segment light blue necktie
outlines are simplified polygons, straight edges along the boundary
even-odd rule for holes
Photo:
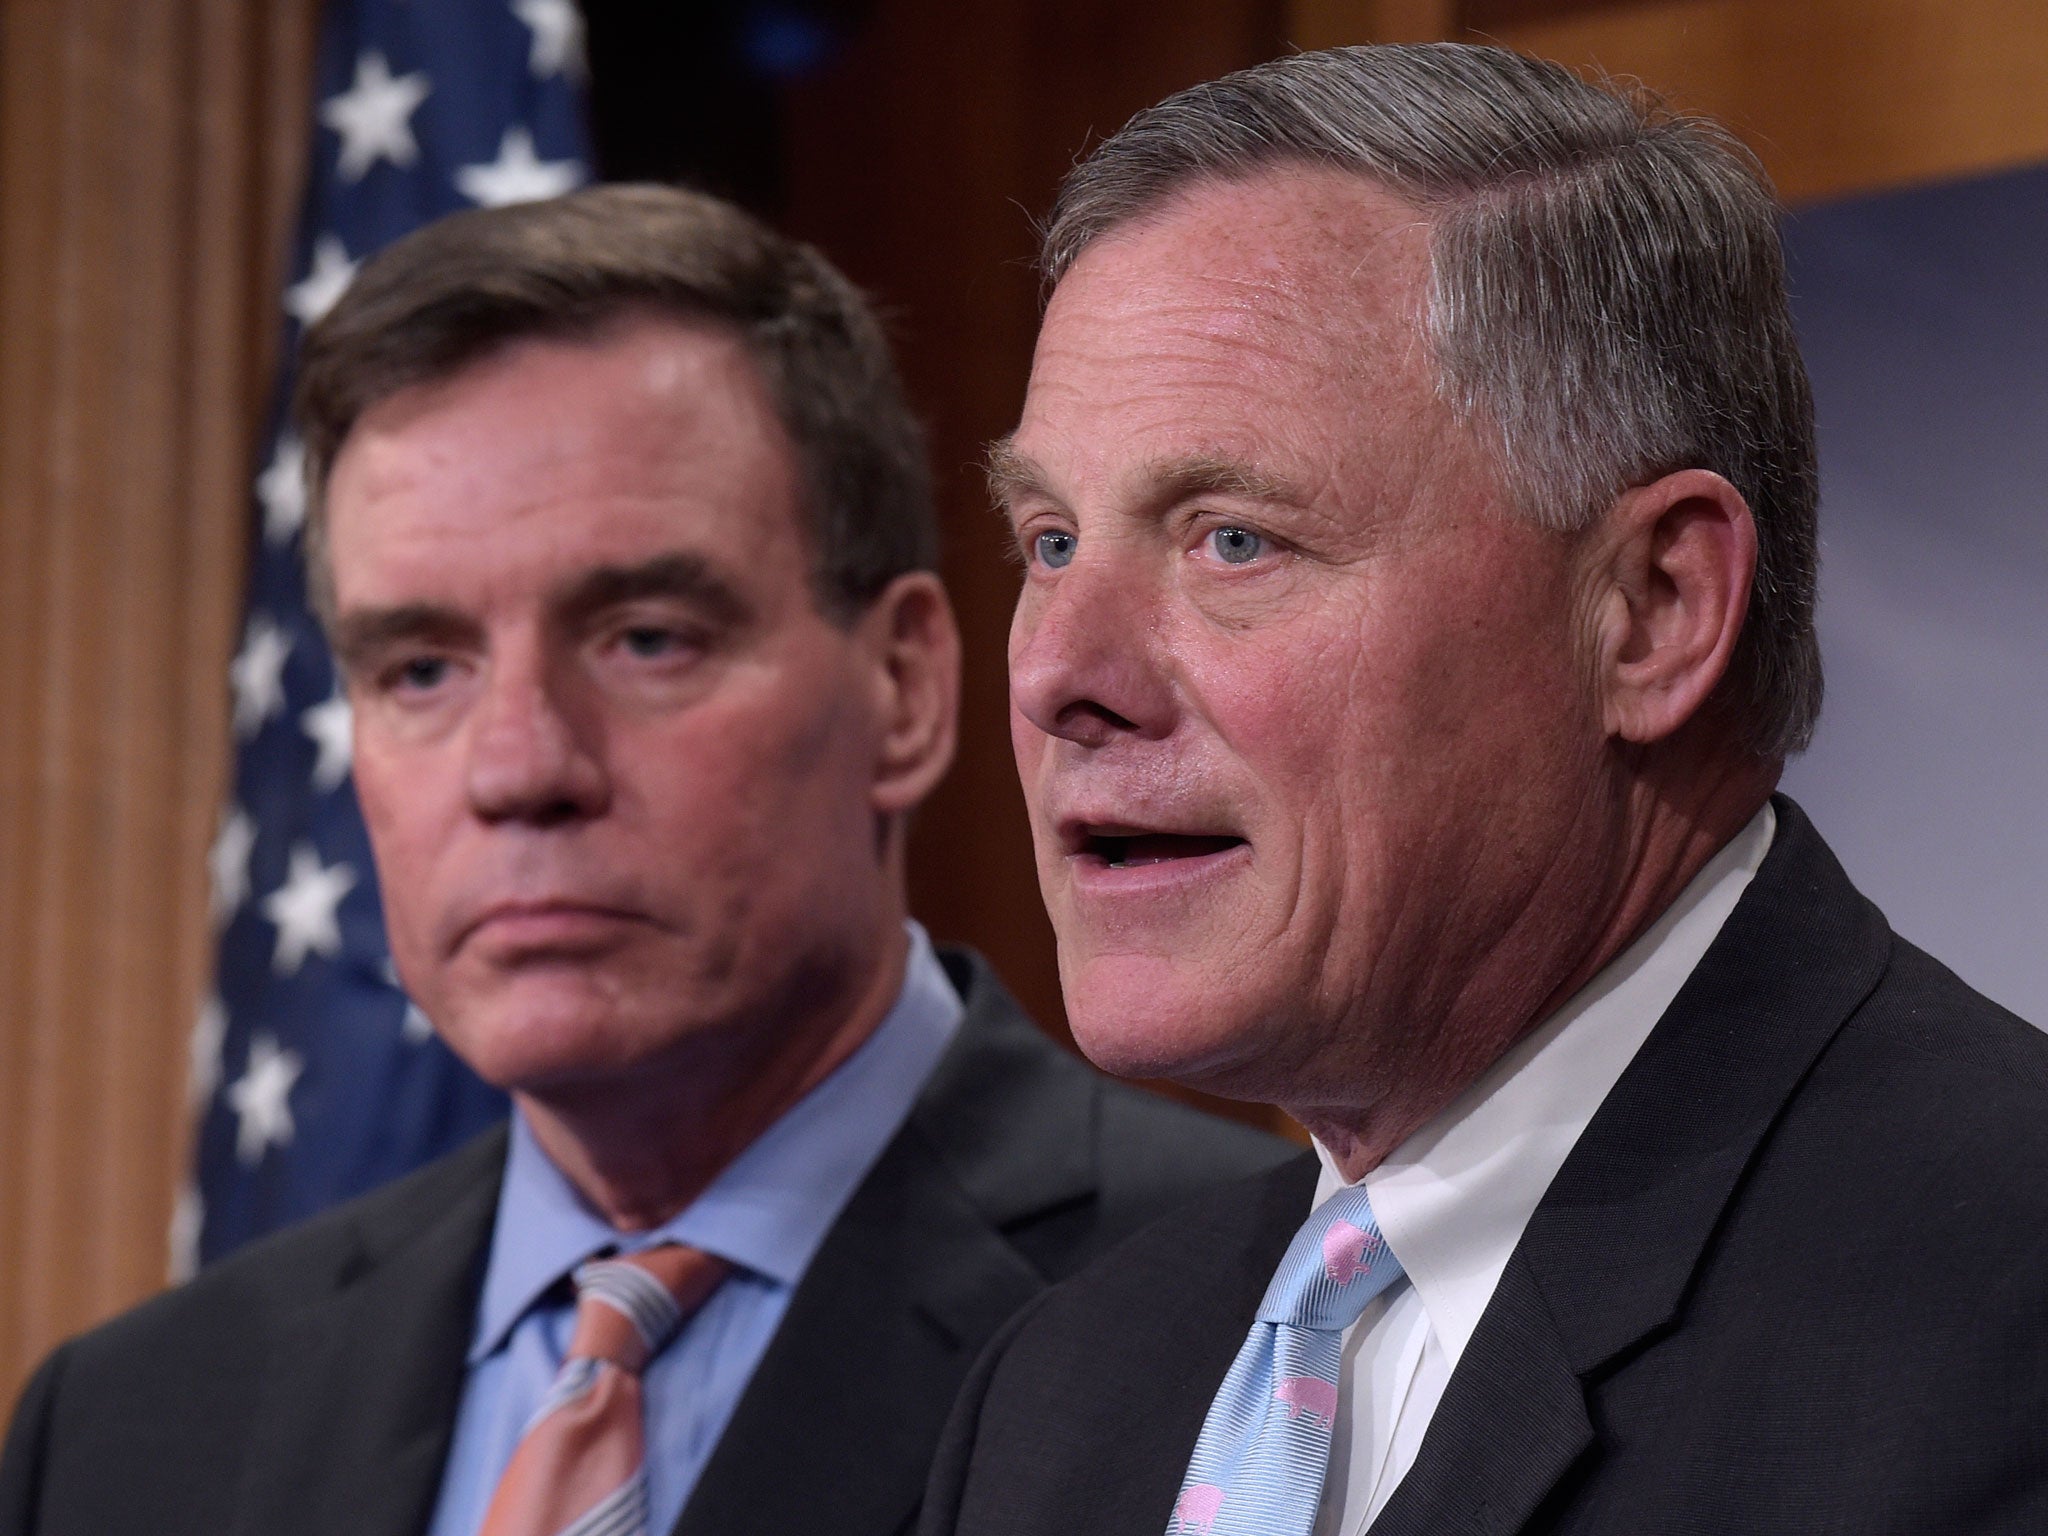
[[[1168,1528],[1168,1536],[1308,1536],[1313,1526],[1329,1464],[1339,1388],[1341,1334],[1403,1270],[1380,1232],[1363,1186],[1342,1190],[1319,1206],[1297,1233],[1266,1292],[1247,1340],[1229,1369],[1206,1417]]]

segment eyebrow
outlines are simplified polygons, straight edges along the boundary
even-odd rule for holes
[[[1035,462],[1016,451],[1013,434],[995,440],[988,448],[984,465],[990,497],[998,511],[1004,511],[1024,496],[1033,494],[1050,496],[1046,476]]]
[[[700,610],[708,621],[721,628],[738,628],[754,616],[754,605],[729,581],[700,556],[675,551],[632,566],[600,566],[575,577],[560,593],[555,604],[572,618],[584,618],[622,604],[652,598],[682,601]]]
[[[388,607],[360,609],[340,615],[334,623],[333,650],[345,673],[358,670],[378,652],[402,642],[436,640],[451,643],[473,640],[479,632],[476,623],[452,609],[430,604],[405,604]]]
[[[554,595],[549,605],[575,622],[629,602],[652,598],[665,598],[685,602],[700,610],[712,625],[735,629],[754,617],[754,606],[701,557],[677,551],[630,566],[599,566],[576,575]],[[354,610],[339,616],[334,628],[334,649],[345,670],[358,670],[379,652],[398,644],[434,641],[450,644],[474,643],[482,633],[475,620],[454,609],[435,604],[417,603]]]
[[[1146,479],[1157,487],[1160,501],[1171,503],[1202,494],[1226,495],[1251,500],[1298,505],[1305,505],[1307,498],[1289,482],[1253,466],[1219,456],[1201,455],[1154,464],[1147,470]]]
[[[1156,461],[1141,472],[1152,502],[1167,507],[1207,493],[1293,506],[1307,506],[1309,498],[1289,482],[1260,469],[1220,455],[1199,454],[1183,458]],[[1005,436],[991,445],[985,458],[990,494],[999,509],[1005,509],[1023,496],[1034,495],[1060,500],[1050,489],[1050,478],[1039,464],[1015,450],[1013,437]]]

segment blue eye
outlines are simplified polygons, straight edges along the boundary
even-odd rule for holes
[[[1077,536],[1070,532],[1060,531],[1045,531],[1036,535],[1033,542],[1036,556],[1041,563],[1050,568],[1063,568],[1071,562],[1078,542]]]
[[[1208,537],[1216,556],[1225,563],[1239,565],[1251,562],[1264,552],[1267,543],[1261,535],[1246,529],[1233,527],[1215,529]]]

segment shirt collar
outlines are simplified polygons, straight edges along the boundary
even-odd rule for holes
[[[1462,1094],[1364,1177],[1374,1215],[1424,1306],[1431,1330],[1455,1368],[1531,1215],[1585,1127],[1704,955],[1759,866],[1775,833],[1775,813],[1768,804],[1702,868],[1654,924]],[[1327,1151],[1316,1145],[1323,1169],[1315,1197],[1317,1205],[1345,1184]]]
[[[690,1205],[658,1229],[621,1235],[590,1207],[549,1159],[516,1109],[469,1360],[472,1365],[494,1352],[529,1309],[562,1277],[592,1253],[608,1247],[634,1251],[671,1240],[700,1248],[783,1286],[795,1285],[841,1209],[896,1132],[959,1026],[964,1010],[923,928],[912,922],[904,984],[886,1017],[856,1051],[745,1148]]]

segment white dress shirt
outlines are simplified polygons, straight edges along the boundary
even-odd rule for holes
[[[1768,850],[1776,820],[1768,805],[1693,878],[1653,925],[1467,1090],[1363,1178],[1375,1215],[1406,1276],[1373,1302],[1344,1336],[1342,1375],[1331,1463],[1316,1527],[1317,1536],[1356,1536],[1366,1531],[1410,1468],[1439,1401],[1535,1208],[1592,1117],[1711,944]],[[1346,1184],[1320,1144],[1323,1172],[1314,1197],[1317,1205]]]

